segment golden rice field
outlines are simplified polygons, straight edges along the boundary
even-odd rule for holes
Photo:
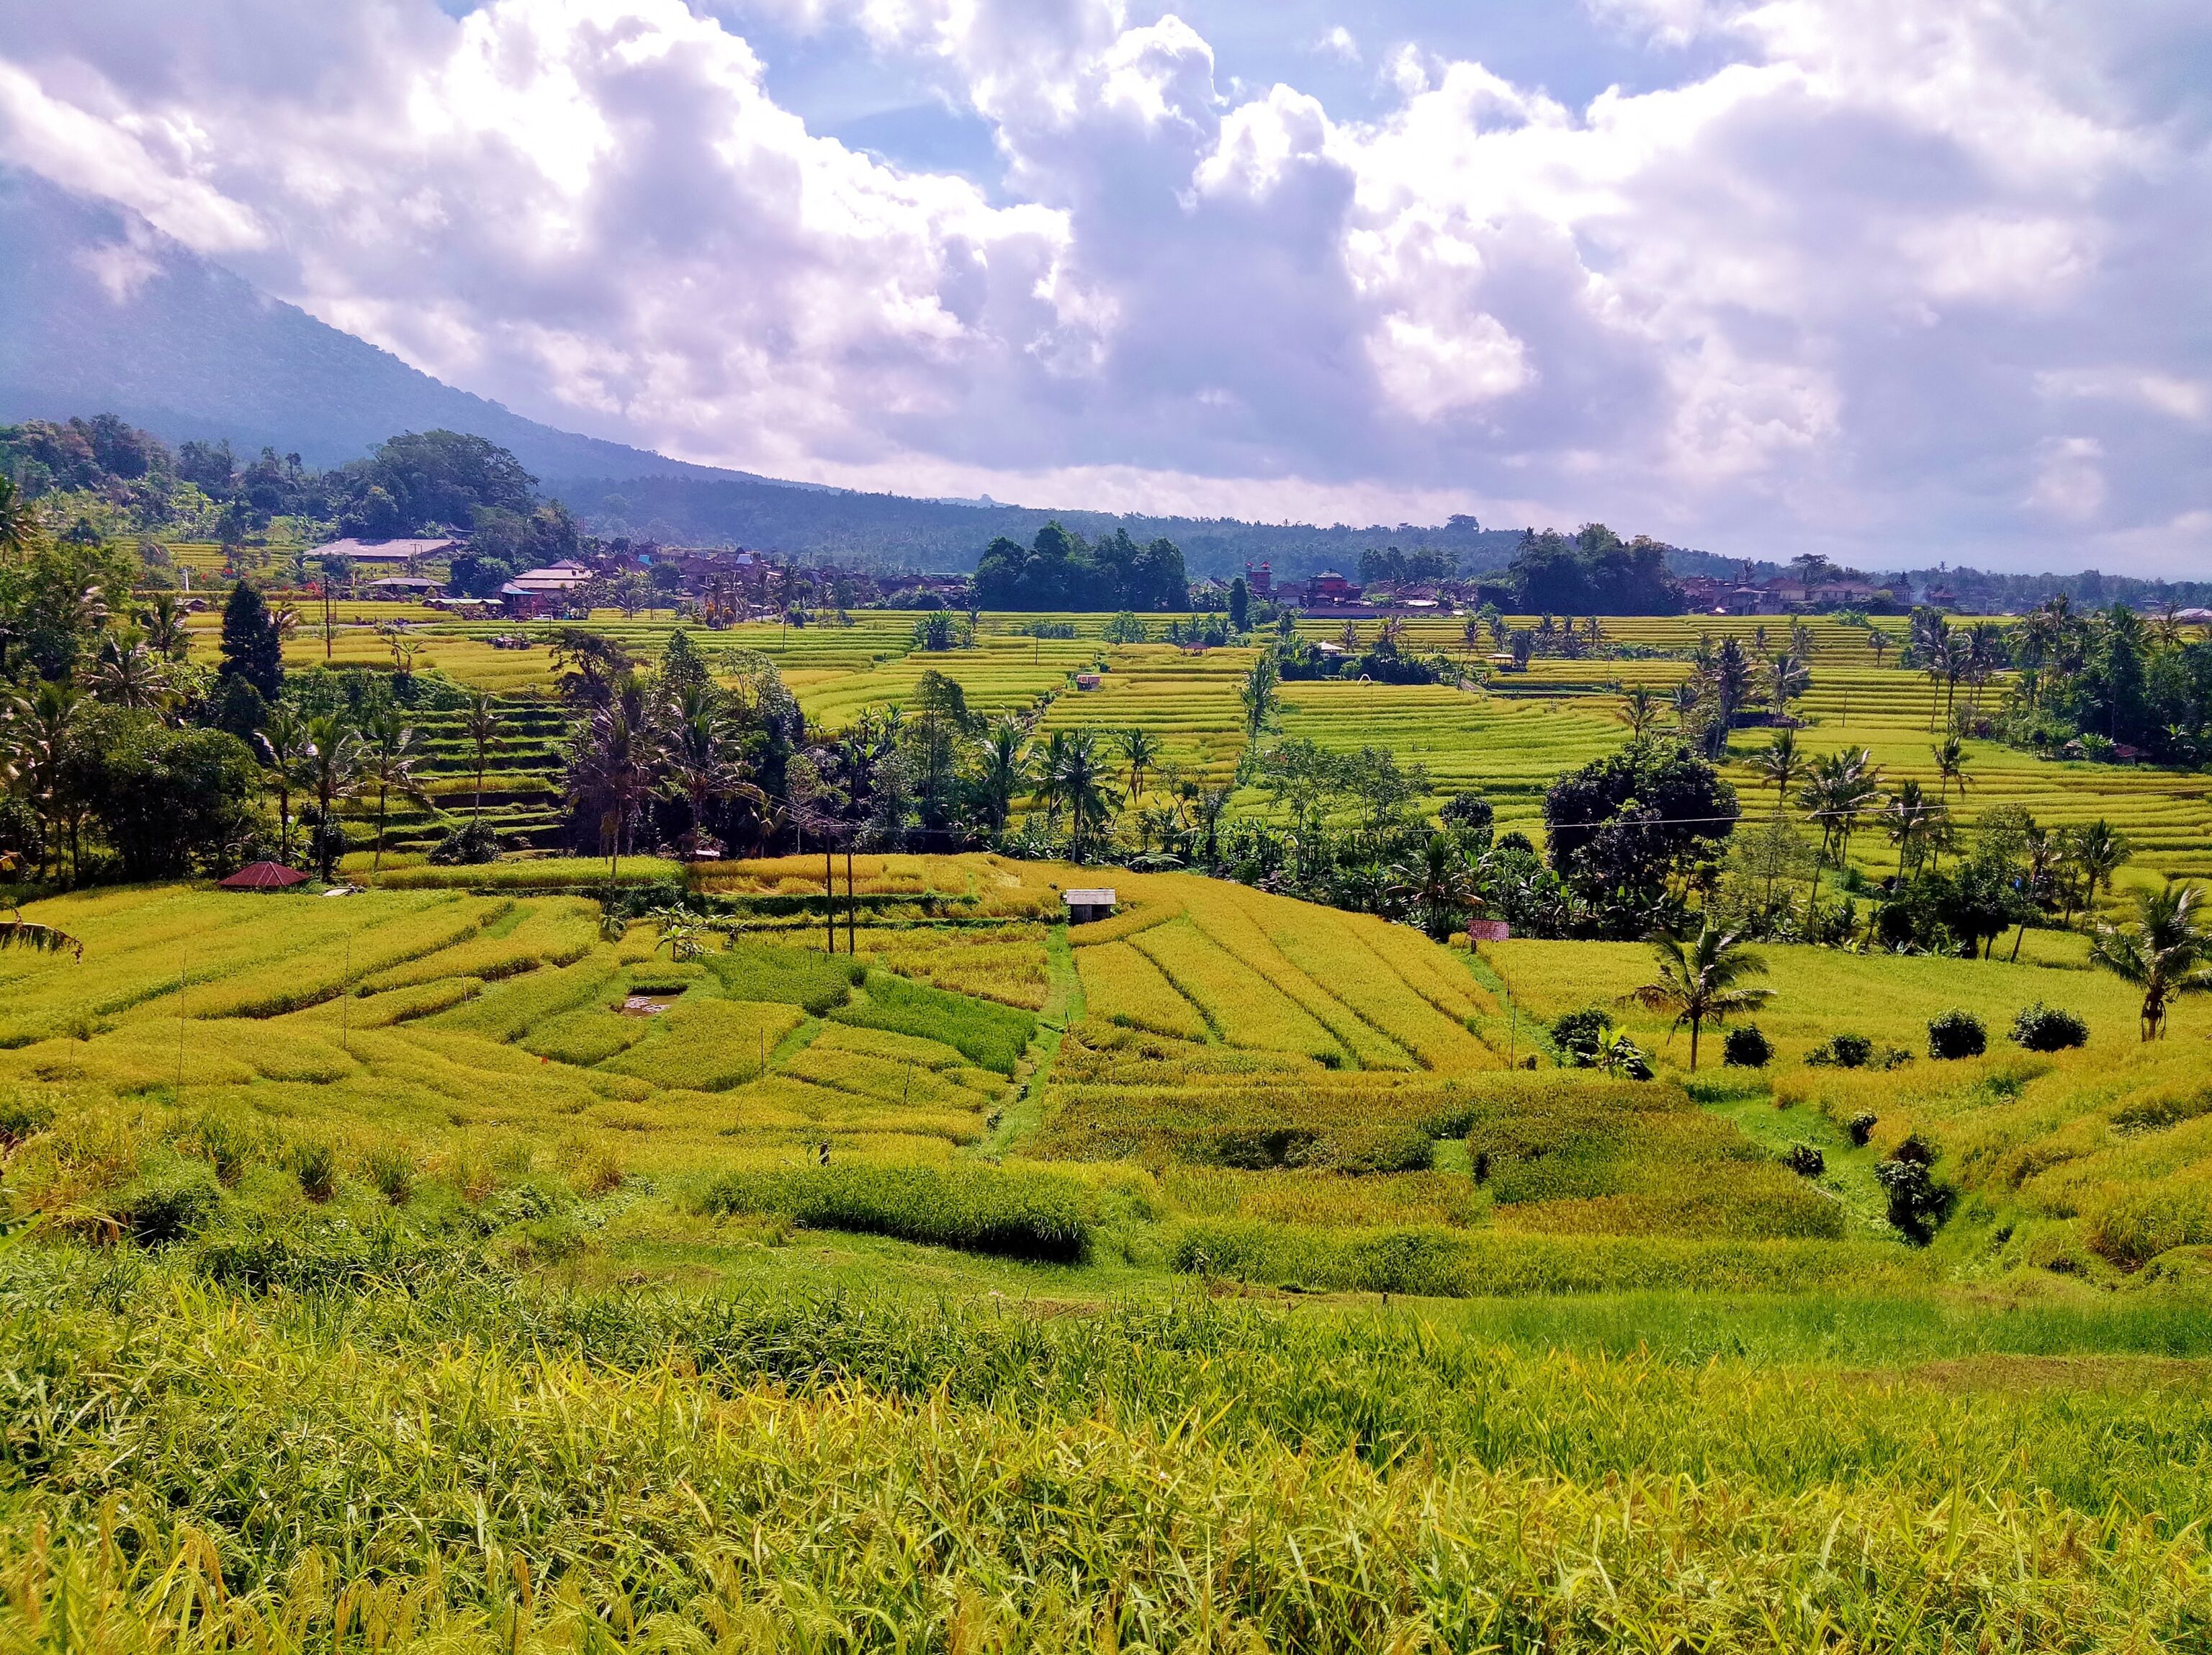
[[[2084,966],[2078,939],[2038,936],[2016,965],[1770,949],[1769,1068],[1686,1070],[1683,1039],[1617,998],[1649,975],[1643,949],[1588,943],[1440,947],[1408,928],[1188,876],[1115,874],[1116,914],[1068,928],[1059,893],[1097,872],[986,856],[855,858],[852,925],[830,953],[817,858],[673,866],[723,925],[681,961],[649,922],[610,927],[553,862],[409,870],[346,898],[161,888],[94,890],[31,906],[84,942],[83,957],[0,952],[0,1640],[140,1649],[1007,1648],[2141,1650],[2203,1647],[2212,1629],[2212,1010],[2185,1002],[2163,1043],[2137,1043],[2130,991]],[[1544,1023],[1595,1002],[1658,1056],[1647,1082],[1554,1066]],[[1889,1222],[1875,1165],[1917,1141],[1952,1197],[1941,1230],[1917,1247]],[[2030,999],[2083,1015],[2086,1048],[2027,1054],[2003,1034]],[[1944,1063],[1925,1055],[1926,1017],[1955,1005],[1989,1025],[1986,1055]],[[1883,1071],[1809,1064],[1815,1046],[1846,1031],[1916,1055]]]

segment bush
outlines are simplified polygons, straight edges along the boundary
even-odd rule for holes
[[[1594,1007],[1565,1013],[1550,1023],[1549,1033],[1553,1042],[1563,1058],[1577,1067],[1589,1067],[1595,1063],[1598,1049],[1613,1021],[1605,1010]]]
[[[1728,1032],[1723,1045],[1723,1065],[1761,1069],[1771,1060],[1772,1051],[1771,1043],[1755,1024],[1747,1024]]]
[[[2085,1021],[2070,1012],[2047,1007],[2039,1001],[2020,1010],[2014,1020],[2010,1038],[2028,1051],[2046,1052],[2084,1046],[2088,1036]]]
[[[1805,1061],[1810,1066],[1856,1069],[1866,1066],[1875,1052],[1872,1043],[1866,1036],[1850,1033],[1839,1033],[1808,1054]]]
[[[728,1173],[709,1184],[699,1199],[700,1210],[712,1214],[776,1213],[805,1226],[889,1236],[967,1251],[1060,1264],[1082,1262],[1091,1254],[1091,1234],[1079,1185],[1057,1175],[978,1167],[947,1170],[916,1166],[838,1165],[793,1170]]]
[[[1783,1157],[1784,1163],[1791,1171],[1804,1178],[1817,1178],[1825,1172],[1825,1159],[1820,1150],[1816,1146],[1796,1143],[1791,1146]]]
[[[1878,1164],[1875,1171],[1888,1197],[1888,1216],[1892,1224],[1916,1244],[1925,1245],[1942,1220],[1948,1202],[1948,1192],[1933,1180],[1926,1161],[1905,1155],[1901,1149],[1899,1156]]]
[[[1878,1123],[1879,1117],[1871,1112],[1863,1112],[1853,1116],[1847,1124],[1846,1131],[1851,1143],[1856,1147],[1864,1147],[1869,1141],[1872,1131]]]
[[[478,821],[472,821],[448,831],[428,855],[431,864],[447,865],[469,865],[496,862],[501,853],[500,842],[492,829]]]
[[[1928,1052],[1932,1059],[1952,1060],[1983,1055],[1986,1048],[1986,1034],[1981,1021],[1972,1014],[1957,1009],[1942,1013],[1928,1023]]]

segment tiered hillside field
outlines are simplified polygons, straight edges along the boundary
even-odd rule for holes
[[[852,921],[830,954],[816,858],[720,864],[690,870],[723,929],[679,961],[649,923],[606,927],[598,902],[501,884],[547,863],[408,871],[416,886],[334,899],[167,888],[91,891],[27,910],[82,939],[84,957],[0,953],[0,1640],[151,1648],[1002,1647],[2104,1650],[2203,1647],[2212,1630],[2211,1010],[2185,1002],[2164,1043],[2139,1046],[2129,991],[2060,950],[2009,967],[1771,949],[1771,1067],[1686,1073],[1662,1026],[1615,1009],[1660,1061],[1645,1083],[1553,1067],[1542,1021],[1644,980],[1639,949],[1562,943],[1443,949],[1407,929],[1182,875],[1115,876],[1116,916],[1070,931],[1058,892],[1098,872],[984,857],[856,858]],[[1873,1166],[1917,1134],[1954,1202],[1930,1246],[1892,1229]],[[2002,1037],[2030,998],[2083,1015],[2087,1048],[2035,1057]],[[1955,1004],[1990,1024],[1988,1056],[1943,1064],[1925,1056],[1925,1017]],[[1809,1066],[1813,1045],[1846,1031],[1919,1054],[1883,1072]],[[1817,1177],[1781,1159],[1802,1144],[1824,1151]]]
[[[984,615],[975,648],[929,654],[915,648],[913,613],[856,610],[848,626],[756,622],[694,636],[710,657],[740,649],[775,661],[811,718],[834,731],[860,713],[910,702],[920,675],[933,669],[959,682],[976,713],[1038,715],[1037,729],[1146,730],[1192,780],[1228,780],[1248,745],[1238,688],[1252,652],[1234,647],[1191,654],[1168,644],[1106,645],[1107,616]],[[1537,835],[1543,791],[1560,773],[1615,749],[1626,738],[1615,716],[1623,690],[1641,683],[1667,694],[1689,670],[1681,658],[1536,660],[1526,674],[1493,671],[1487,637],[1470,650],[1456,617],[1409,620],[1407,646],[1463,658],[1477,689],[1333,682],[1284,684],[1279,732],[1343,751],[1378,745],[1430,771],[1431,809],[1461,788],[1489,795],[1503,825]],[[378,626],[405,621],[420,668],[498,693],[516,728],[493,777],[495,824],[533,844],[553,843],[558,825],[549,807],[562,719],[550,706],[554,626],[460,621],[422,605],[345,602],[329,660],[389,670],[394,657]],[[2150,881],[2166,872],[2212,876],[2212,776],[2142,767],[2049,761],[1990,742],[1969,741],[1966,794],[1951,803],[1965,826],[1992,806],[2019,804],[2051,827],[2106,820],[2127,834],[2138,853],[2126,877]],[[1796,706],[1808,751],[1866,746],[1892,783],[1914,778],[1932,791],[1941,785],[1929,751],[1943,694],[1923,676],[1875,663],[1865,628],[1813,621],[1812,689]],[[1702,635],[1788,643],[1783,618],[1625,617],[1604,622],[1608,640],[1656,651],[1685,652]],[[434,712],[416,715],[437,749],[439,815],[401,811],[395,845],[420,850],[455,819],[459,748]],[[669,615],[601,611],[590,622],[651,661],[678,624]],[[1770,737],[1749,729],[1733,738],[1731,775],[1751,813],[1774,803],[1746,761]],[[326,658],[318,611],[307,605],[285,658],[299,669]],[[1893,868],[1895,852],[1872,830],[1853,840],[1852,860],[1873,874]],[[213,609],[194,618],[195,652],[212,659],[220,616]],[[1334,640],[1343,624],[1314,618],[1299,623],[1302,635]],[[1239,814],[1265,810],[1265,792],[1248,786],[1232,802]],[[1039,622],[1074,626],[1073,640],[1027,636]],[[1078,691],[1075,676],[1103,667],[1098,689]],[[520,633],[528,649],[493,649],[489,639]],[[1356,625],[1370,642],[1379,621]],[[1901,622],[1877,621],[1894,640]]]

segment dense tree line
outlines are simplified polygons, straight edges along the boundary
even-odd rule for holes
[[[1121,527],[1092,543],[1056,521],[1041,527],[1028,547],[1003,536],[993,541],[979,560],[975,578],[975,600],[978,608],[1018,611],[1119,610],[1150,612],[1187,609],[1190,598],[1182,553],[1173,543],[1162,537],[1140,545]]]

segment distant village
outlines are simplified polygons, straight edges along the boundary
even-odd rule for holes
[[[491,592],[463,597],[452,592],[452,565],[467,550],[465,537],[385,540],[337,539],[313,549],[310,562],[346,571],[346,583],[357,596],[422,602],[459,613],[521,621],[581,617],[595,609],[678,609],[711,627],[810,610],[879,607],[964,610],[972,602],[971,577],[959,573],[890,573],[833,565],[810,567],[742,548],[695,548],[618,540],[513,576]],[[1999,613],[2006,607],[1973,591],[1887,576],[1884,585],[1854,570],[1832,570],[1808,578],[1788,573],[1762,579],[1747,561],[1734,579],[1699,574],[1675,577],[1686,614],[1757,617],[1848,609],[1897,614],[1921,604],[1965,615]],[[1510,609],[1509,594],[1495,572],[1431,580],[1361,582],[1330,568],[1302,579],[1279,579],[1265,561],[1245,566],[1242,580],[1251,600],[1284,610],[1352,620],[1433,611],[1455,614],[1491,603]],[[1208,576],[1189,583],[1190,609],[1201,613],[1227,609],[1236,580]],[[2212,622],[2212,610],[2182,610],[2184,621]]]

